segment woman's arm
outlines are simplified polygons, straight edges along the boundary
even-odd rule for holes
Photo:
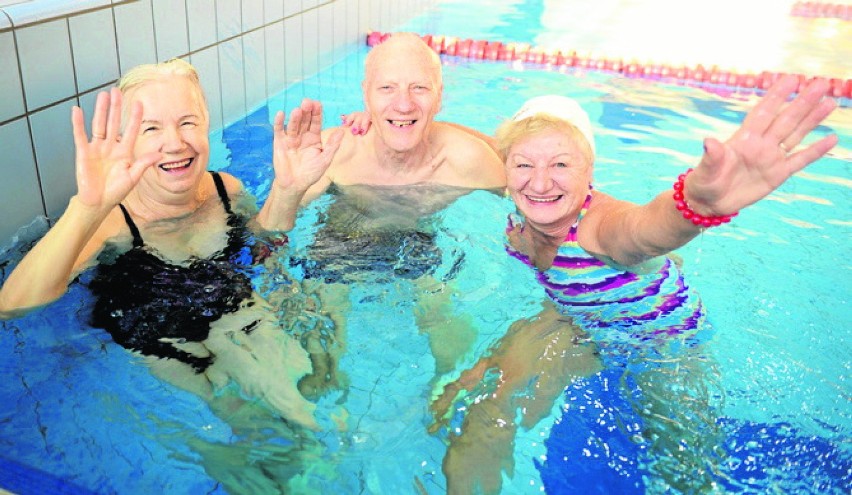
[[[133,149],[142,117],[141,106],[137,104],[132,109],[125,134],[120,134],[122,94],[115,88],[110,94],[103,92],[98,95],[92,123],[92,139],[87,138],[82,110],[76,106],[72,110],[72,123],[76,154],[76,175],[78,194],[71,199],[65,212],[48,232],[18,264],[0,289],[0,318],[4,319],[19,316],[30,310],[44,305],[62,296],[73,277],[99,252],[114,226],[105,221],[117,205],[138,182],[143,172],[160,159],[160,153],[152,153],[134,159]]]
[[[729,216],[769,195],[795,173],[825,155],[839,141],[836,135],[829,135],[799,150],[792,151],[836,108],[836,101],[825,97],[829,88],[828,81],[816,79],[807,84],[791,102],[787,100],[798,88],[798,77],[788,76],[775,83],[757,105],[748,113],[739,129],[724,143],[712,138],[704,139],[705,152],[698,166],[683,181],[683,197],[688,209],[703,217],[720,217]],[[670,189],[661,193],[648,204],[637,206],[614,200],[606,208],[596,207],[591,232],[584,233],[591,244],[598,243],[602,253],[625,265],[632,265],[654,256],[666,253],[685,244],[701,232],[701,227],[684,218],[673,197],[674,190]]]
[[[284,127],[284,115],[281,111],[276,115],[274,125],[273,162],[275,175],[269,195],[257,217],[259,223],[265,230],[288,230],[293,227],[299,207],[306,195],[316,195],[315,191],[320,187],[328,187],[329,183],[324,174],[330,165],[339,147],[343,137],[343,129],[338,129],[331,134],[324,144],[322,138],[322,105],[318,102],[305,99],[300,106],[291,112],[288,124]]]

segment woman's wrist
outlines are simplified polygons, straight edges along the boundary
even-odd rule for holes
[[[681,214],[684,219],[691,221],[694,225],[704,228],[722,225],[729,222],[734,217],[738,215],[738,211],[728,215],[708,215],[702,214],[694,210],[689,204],[685,195],[685,181],[687,177],[694,169],[690,168],[684,173],[679,175],[673,186],[674,192],[672,196],[675,202],[675,207]]]

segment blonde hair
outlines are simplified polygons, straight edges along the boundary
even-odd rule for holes
[[[560,118],[544,113],[538,113],[532,116],[519,120],[507,120],[496,130],[495,137],[497,149],[501,159],[505,162],[511,147],[523,138],[552,130],[567,133],[571,138],[583,142],[582,151],[591,165],[594,155],[591,147],[583,133],[574,125]]]
[[[193,65],[180,58],[174,58],[164,62],[138,65],[127,72],[118,82],[118,89],[124,94],[122,113],[122,129],[126,121],[129,110],[128,104],[131,99],[127,97],[135,90],[149,83],[159,81],[171,77],[182,77],[189,81],[194,89],[203,113],[204,120],[209,120],[209,116],[206,99],[197,70]]]
[[[440,88],[442,84],[442,70],[440,56],[431,48],[423,40],[419,35],[407,32],[397,32],[388,37],[386,40],[372,48],[365,58],[364,84],[372,77],[375,71],[379,60],[392,50],[397,50],[405,54],[410,57],[421,57],[425,58],[428,64],[429,71],[433,74],[433,82]]]

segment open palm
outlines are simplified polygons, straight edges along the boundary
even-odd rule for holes
[[[776,82],[758,104],[748,113],[739,129],[724,143],[712,138],[705,139],[706,152],[687,185],[686,195],[691,205],[700,204],[703,211],[711,211],[715,214],[729,214],[754,203],[774,191],[792,175],[826,154],[837,142],[837,135],[829,135],[799,150],[792,151],[836,108],[836,101],[824,97],[829,89],[828,81],[816,79],[805,85],[795,99],[788,102],[788,98],[798,88],[798,77],[788,76]]]
[[[76,174],[78,190],[78,200],[87,206],[104,207],[113,207],[123,200],[134,186],[138,183],[143,172],[149,167],[155,164],[162,156],[158,153],[150,153],[140,157],[134,157],[134,144],[141,123],[142,111],[140,104],[134,105],[130,113],[129,121],[124,133],[120,133],[122,96],[119,90],[114,88],[110,93],[102,92],[98,95],[92,122],[92,139],[88,138],[85,129],[83,111],[77,106],[72,111],[72,122],[76,154]]]
[[[335,130],[324,147],[322,140],[322,105],[316,101],[305,99],[300,106],[291,112],[288,124],[284,127],[284,112],[277,112],[274,123],[273,162],[277,185],[286,189],[292,188],[298,191],[305,191],[320,179],[330,165],[343,137],[343,130]]]

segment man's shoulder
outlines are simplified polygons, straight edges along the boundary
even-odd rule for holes
[[[449,122],[435,122],[438,128],[441,136],[441,141],[444,146],[451,146],[454,152],[467,158],[493,158],[500,161],[490,143],[491,138],[485,134],[472,128]]]
[[[449,166],[468,187],[486,188],[503,187],[505,183],[505,177],[502,162],[494,149],[480,135],[487,138],[487,136],[477,131],[457,124],[438,122],[440,133],[441,151],[440,155],[444,156]]]

